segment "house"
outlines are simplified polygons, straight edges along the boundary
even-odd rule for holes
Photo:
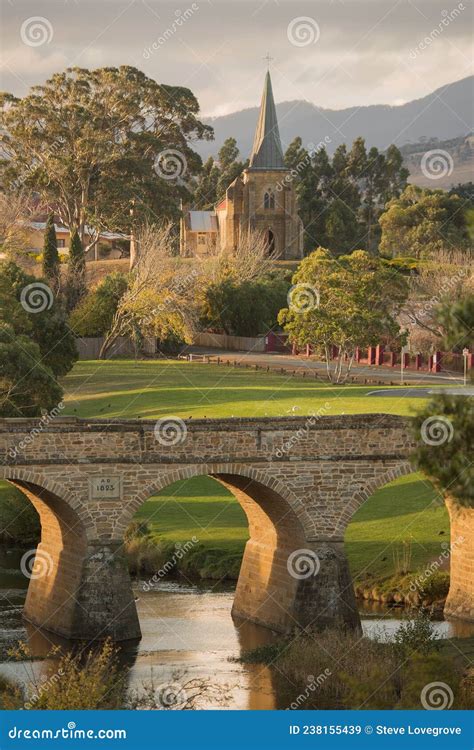
[[[116,232],[102,232],[99,236],[96,246],[89,251],[86,256],[86,260],[96,260],[100,257],[105,257],[108,259],[114,259],[123,257],[125,248],[128,252],[130,238],[128,235]],[[33,221],[28,223],[27,243],[29,252],[40,253],[43,251],[45,228],[46,230],[46,221]],[[59,223],[55,223],[55,228],[58,250],[60,254],[67,254],[69,251],[70,239],[70,233],[68,228]],[[85,232],[85,243],[87,244],[92,241],[95,235],[91,228],[86,227]]]

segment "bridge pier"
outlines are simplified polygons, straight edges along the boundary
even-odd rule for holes
[[[330,541],[326,540],[307,542],[299,548],[266,546],[251,538],[246,546],[236,591],[232,613],[234,617],[254,622],[285,634],[297,627],[309,627],[317,629],[339,626],[359,630],[360,622],[354,592],[343,541]]]
[[[318,563],[316,574],[301,580],[296,593],[295,608],[296,618],[301,626],[322,629],[328,627],[342,627],[360,631],[361,627],[352,579],[347,558],[345,553],[343,540],[322,539],[308,543],[308,549],[312,550]]]
[[[455,500],[451,498],[446,498],[446,503],[450,518],[450,587],[444,610],[444,616],[474,622],[474,509],[462,506]]]
[[[108,637],[115,641],[139,639],[141,634],[136,608],[122,543],[116,542],[105,544],[101,541],[93,541],[88,543],[81,560],[73,560],[70,552],[61,555],[56,564],[56,571],[61,571],[63,577],[71,573],[74,565],[74,589],[69,591],[66,581],[59,582],[48,580],[48,575],[30,579],[24,611],[24,618],[38,627],[55,633],[67,639],[89,641],[102,640]],[[45,544],[39,544],[36,555],[41,559],[46,552]]]

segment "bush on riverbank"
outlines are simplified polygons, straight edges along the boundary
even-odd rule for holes
[[[388,709],[401,708],[420,709],[426,707],[421,699],[426,686],[436,681],[447,685],[444,689],[448,703],[452,699],[452,708],[468,708],[473,706],[473,675],[469,673],[462,659],[453,659],[452,654],[444,653],[444,642],[436,639],[426,614],[421,614],[401,625],[393,643],[385,642],[381,638],[373,640],[345,630],[330,629],[320,632],[301,632],[286,640],[245,653],[242,657],[242,662],[272,664],[277,667],[276,677],[287,680],[288,709],[339,708]]]
[[[355,581],[354,586],[356,597],[369,601],[374,601],[389,605],[398,604],[406,606],[413,606],[434,607],[438,610],[442,611],[449,589],[450,578],[449,571],[437,570],[427,574],[423,571],[410,573],[402,575],[398,574],[379,580]]]
[[[221,580],[237,580],[241,562],[241,553],[237,552],[233,555],[232,550],[210,547],[190,540],[183,545],[177,542],[158,540],[150,534],[149,526],[145,522],[135,521],[128,527],[125,537],[125,547],[129,569],[132,575],[155,575],[159,580],[170,574],[179,575],[184,575],[190,578]]]
[[[27,678],[24,687],[0,676],[0,710],[117,710],[121,709],[180,710],[198,709],[211,704],[217,707],[225,707],[231,695],[225,685],[215,684],[209,678],[190,677],[183,671],[174,671],[167,683],[158,678],[158,684],[152,671],[149,680],[143,682],[139,690],[128,688],[129,668],[120,664],[118,648],[109,639],[87,650],[79,646],[73,651],[63,652],[54,647],[47,657],[53,661],[47,672],[39,678],[34,670],[27,667]],[[10,651],[10,657],[23,663],[33,657],[27,645],[20,643]]]

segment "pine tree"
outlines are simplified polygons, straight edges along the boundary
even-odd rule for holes
[[[86,291],[85,276],[85,257],[83,247],[77,230],[74,231],[71,237],[68,264],[68,270],[66,294],[66,306],[68,310],[72,310],[84,295]]]
[[[43,275],[50,283],[55,290],[59,286],[60,272],[60,265],[57,245],[57,241],[54,222],[54,213],[49,213],[45,230],[43,252],[43,260],[42,265]]]

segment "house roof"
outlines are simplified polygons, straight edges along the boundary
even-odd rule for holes
[[[117,232],[104,231],[100,233],[100,237],[106,239],[112,240],[115,239],[130,239],[129,235]],[[39,231],[45,231],[47,223],[45,222],[33,221],[27,224],[34,230]],[[60,224],[55,223],[55,232],[69,233],[69,229],[65,226]],[[91,235],[93,234],[93,229],[92,229],[86,225],[85,230],[86,234]]]
[[[206,232],[217,232],[217,219],[214,211],[193,211],[189,211],[189,231]]]
[[[262,97],[258,121],[249,165],[249,169],[257,170],[285,169],[284,159],[279,132],[278,124],[273,96],[271,80],[269,71],[267,71],[265,81]]]

